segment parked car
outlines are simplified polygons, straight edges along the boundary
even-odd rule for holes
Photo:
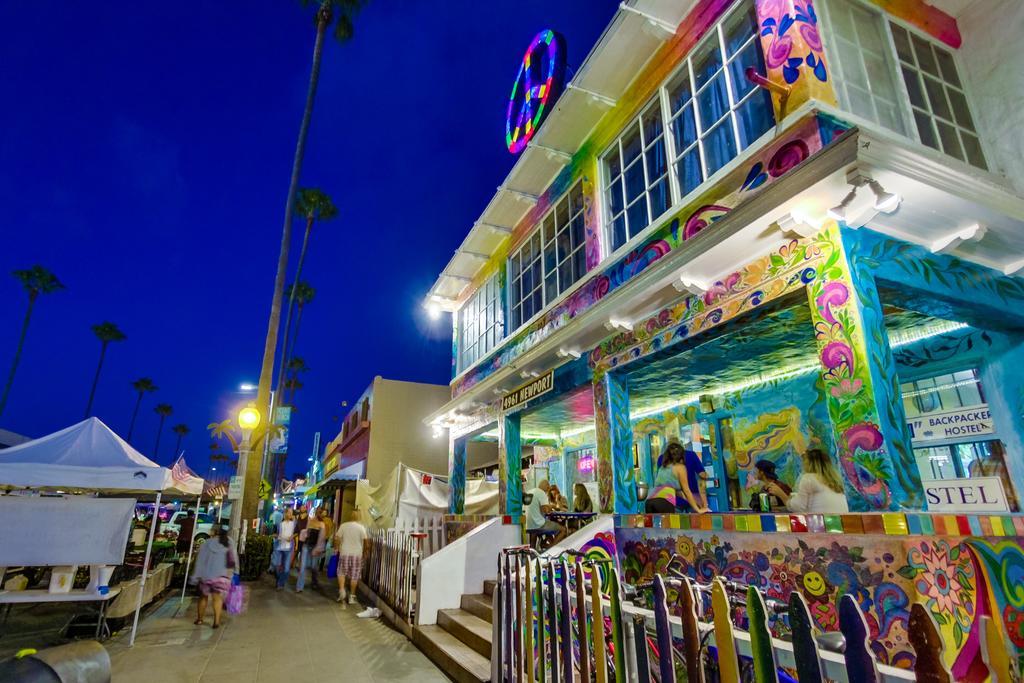
[[[208,539],[212,534],[212,528],[217,521],[215,517],[207,513],[198,513],[196,527],[195,543],[197,547]],[[180,530],[180,522],[186,515],[186,511],[178,511],[173,513],[170,519],[161,525],[161,529],[168,531],[173,531],[178,534]]]

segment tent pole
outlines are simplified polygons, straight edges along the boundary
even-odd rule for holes
[[[158,491],[157,494],[154,509],[154,513],[151,524],[144,561],[143,570],[137,601],[130,638],[129,646],[134,646],[138,623],[141,610],[145,586],[148,574],[148,569],[157,523],[161,501],[162,491]]]
[[[186,565],[185,578],[182,591],[181,600],[183,602],[185,597],[185,593],[187,588],[191,558],[199,520],[199,509],[201,505],[202,493],[200,493],[196,503],[196,517],[193,526]]]

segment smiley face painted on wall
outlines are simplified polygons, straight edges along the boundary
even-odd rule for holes
[[[812,570],[805,573],[803,577],[803,585],[806,592],[813,598],[818,598],[825,594],[827,590],[827,584],[825,580],[819,572]]]

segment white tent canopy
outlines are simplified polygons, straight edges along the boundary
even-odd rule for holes
[[[98,419],[91,417],[77,424],[49,435],[0,451],[0,488],[36,488],[83,489],[105,491],[161,491],[172,487],[174,483],[170,469],[158,465],[138,452]]]

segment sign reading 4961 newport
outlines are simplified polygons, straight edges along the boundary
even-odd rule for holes
[[[511,93],[507,109],[506,126],[506,144],[511,154],[517,154],[525,148],[553,106],[563,87],[566,61],[565,39],[562,35],[551,30],[543,30],[535,36],[524,56]]]

